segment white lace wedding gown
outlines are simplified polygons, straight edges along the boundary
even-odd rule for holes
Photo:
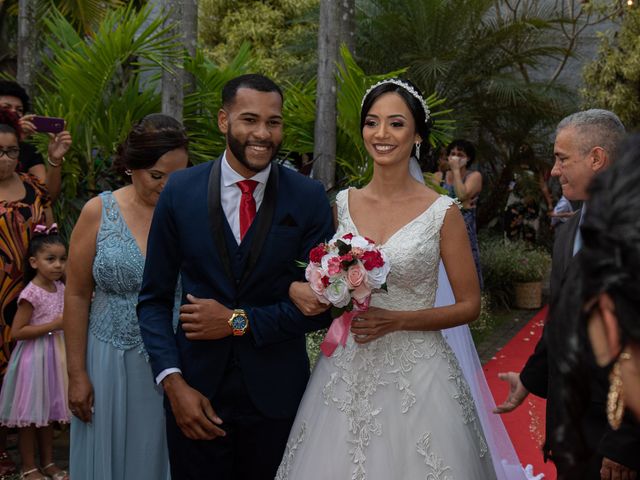
[[[440,331],[424,332],[393,332],[366,345],[357,345],[350,335],[346,347],[339,346],[330,358],[322,356],[314,370],[296,417],[276,480],[306,480],[389,480],[393,479],[462,480],[496,479],[491,458],[469,389],[455,356]],[[387,282],[389,291],[373,294],[371,306],[394,310],[416,310],[433,307],[438,277],[440,231],[446,211],[455,202],[447,196],[441,196],[425,211],[394,234],[382,247],[391,265]],[[339,223],[337,235],[358,233],[348,211],[348,190],[338,193],[336,200]]]

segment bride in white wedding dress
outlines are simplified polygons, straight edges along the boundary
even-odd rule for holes
[[[440,330],[467,323],[478,316],[480,301],[479,286],[462,216],[452,199],[437,194],[412,178],[409,172],[409,159],[418,143],[428,140],[429,112],[423,98],[412,85],[403,80],[391,79],[376,84],[365,95],[361,120],[364,143],[374,162],[374,177],[366,187],[341,191],[336,198],[337,234],[353,233],[369,237],[379,244],[392,266],[387,280],[388,292],[373,293],[370,309],[354,322],[346,346],[339,346],[331,357],[322,357],[314,370],[296,417],[276,479],[318,479],[387,480],[391,479],[472,480],[496,479],[496,473],[471,393],[454,355]],[[438,278],[438,267],[442,257],[456,301],[453,305],[434,308]]]

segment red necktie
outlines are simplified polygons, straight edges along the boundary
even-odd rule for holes
[[[236,183],[241,191],[241,197],[239,209],[240,229],[240,239],[242,240],[247,230],[249,229],[256,214],[256,204],[253,193],[259,182],[252,180],[244,180]]]

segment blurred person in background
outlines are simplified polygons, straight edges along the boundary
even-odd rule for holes
[[[434,179],[447,191],[450,196],[459,200],[462,205],[462,213],[470,242],[481,289],[483,288],[483,279],[481,269],[477,233],[476,216],[478,199],[482,189],[482,176],[480,172],[468,169],[475,160],[476,152],[474,145],[469,141],[461,139],[455,139],[448,145],[446,151],[447,155],[446,162],[439,161],[439,171],[434,174]],[[444,167],[445,171],[440,170]]]
[[[17,171],[32,174],[46,186],[51,200],[55,201],[59,196],[61,189],[61,173],[64,156],[69,149],[72,141],[70,133],[66,130],[56,134],[49,134],[50,138],[46,161],[48,166],[45,167],[45,162],[42,156],[37,150],[35,146],[24,141],[30,136],[38,131],[32,121],[34,114],[28,114],[31,108],[30,99],[25,89],[16,82],[5,80],[0,80],[0,109],[8,110],[18,115],[21,132],[19,143],[20,153]]]

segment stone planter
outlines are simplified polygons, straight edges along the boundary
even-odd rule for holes
[[[515,295],[515,307],[521,309],[537,309],[541,307],[542,303],[542,281],[535,281],[537,282],[514,283]]]

